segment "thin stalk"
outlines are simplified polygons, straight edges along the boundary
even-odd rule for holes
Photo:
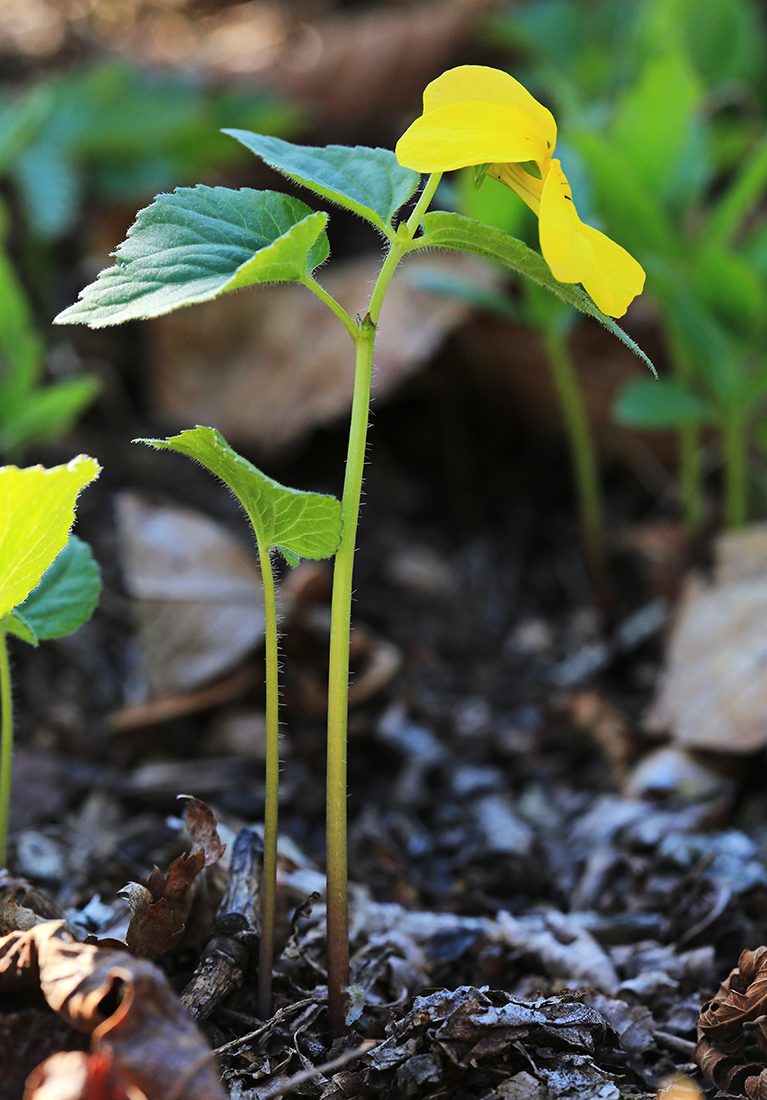
[[[443,173],[434,173],[429,177],[416,205],[407,222],[401,225],[388,253],[378,277],[370,301],[368,313],[374,325],[377,325],[384,298],[394,272],[403,256],[414,248],[413,237],[419,226],[424,213],[428,207]]]
[[[420,195],[417,203],[406,224],[409,237],[412,239],[420,224],[421,219],[428,208],[435,193],[442,176],[442,172],[437,172],[430,175]]]
[[[595,448],[582,393],[568,344],[566,335],[553,328],[544,331],[544,341],[566,426],[576,486],[581,532],[594,581],[602,587],[606,586],[606,560],[603,506]]]
[[[342,503],[342,534],[334,565],[329,662],[326,816],[326,883],[327,911],[328,1012],[331,1033],[340,1034],[345,1030],[346,999],[344,989],[349,983],[347,825],[347,750],[349,655],[353,570],[369,414],[374,342],[383,299],[395,270],[402,257],[416,246],[413,237],[439,183],[441,172],[429,177],[408,221],[400,226],[382,267],[371,297],[367,317],[357,326],[345,325],[355,341],[355,380]]]
[[[356,339],[358,328],[354,321],[347,312],[314,278],[310,273],[303,281],[303,284],[325,303],[340,320],[354,341]]]
[[[271,559],[268,548],[262,547],[259,541],[258,549],[264,596],[265,633],[266,697],[265,705],[266,735],[264,840],[262,887],[261,923],[258,978],[258,1016],[265,1021],[271,1016],[272,988],[272,975],[274,948],[279,774],[279,709],[278,640],[275,590]]]
[[[13,743],[13,718],[10,667],[7,644],[7,636],[5,631],[0,631],[0,815],[0,867],[7,866],[7,850],[10,810],[11,782]]]
[[[346,1009],[344,989],[349,983],[348,913],[347,882],[347,741],[350,631],[353,569],[368,423],[375,327],[369,317],[363,321],[355,341],[356,349],[355,382],[342,502],[342,537],[335,559],[332,596],[329,665],[326,818],[327,934],[329,1021],[331,1031],[338,1035],[344,1030]]]
[[[705,517],[703,486],[703,460],[699,426],[692,424],[683,426],[679,430],[679,474],[683,524],[688,534],[696,534],[702,528]],[[687,387],[694,381],[695,368],[683,340],[680,336],[672,313],[667,312],[664,319],[673,378]]]
[[[722,427],[722,440],[724,471],[724,509],[726,525],[730,528],[742,526],[747,522],[748,514],[747,488],[748,474],[747,451],[747,440],[744,417],[739,406],[726,411]]]

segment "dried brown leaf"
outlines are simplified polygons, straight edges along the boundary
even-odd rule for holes
[[[60,1052],[45,1060],[29,1076],[24,1094],[24,1100],[148,1100],[142,1091],[120,1079],[114,1068],[112,1056],[107,1052],[88,1053],[82,1052]]]
[[[156,866],[144,884],[129,883],[120,893],[127,898],[131,911],[131,918],[126,936],[128,947],[135,956],[154,960],[181,943],[195,898],[195,886],[199,886],[198,876],[204,868],[217,862],[224,853],[224,847],[217,833],[215,816],[206,804],[189,796],[181,796],[187,798],[185,824],[192,838],[192,847],[190,852],[175,859],[165,875]]]
[[[144,675],[154,692],[189,691],[232,669],[263,637],[263,593],[254,556],[226,527],[191,509],[155,505],[138,494],[125,492],[118,496],[116,511],[125,585],[133,598],[141,645]]]
[[[764,617],[767,612],[767,525],[760,524],[719,537],[715,544],[716,567],[713,583],[705,583],[698,577],[690,578],[685,587],[670,642],[666,669],[662,677],[657,698],[645,723],[651,732],[671,731],[676,741],[685,746],[731,753],[751,753],[767,744],[767,689],[762,671],[764,656]]]
[[[693,1056],[706,1077],[720,1089],[730,1093],[743,1093],[751,1100],[765,1100],[767,1096],[767,1069],[764,1064],[767,1051],[767,1033],[765,1015],[767,1008],[767,947],[761,946],[754,951],[744,950],[739,959],[738,967],[734,968],[713,999],[702,1007],[698,1021],[698,1040]]]
[[[151,326],[153,403],[163,417],[174,423],[214,423],[232,444],[254,442],[264,450],[274,451],[294,445],[313,430],[346,414],[351,405],[354,368],[352,346],[344,328],[320,300],[299,286],[283,285],[259,289],[257,294],[230,294],[182,314],[167,314]],[[472,311],[465,303],[420,288],[414,280],[415,273],[426,269],[462,278],[476,288],[498,285],[498,273],[472,256],[409,256],[406,269],[391,283],[382,311],[376,346],[376,370],[372,386],[377,401],[392,393],[425,364]],[[377,257],[337,264],[322,276],[323,285],[353,317],[367,306],[365,297],[377,276],[381,261]]]
[[[9,991],[23,987],[39,987],[49,1006],[78,1031],[91,1035],[91,1051],[111,1054],[117,1078],[144,1093],[149,1100],[223,1100],[224,1095],[209,1048],[200,1032],[174,995],[163,973],[150,963],[121,952],[75,942],[61,922],[48,922],[23,933],[19,932],[0,939],[0,990]]]

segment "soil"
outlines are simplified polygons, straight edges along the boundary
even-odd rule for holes
[[[653,692],[663,652],[663,615],[646,618],[669,578],[641,551],[640,532],[669,523],[624,470],[610,474],[611,599],[596,598],[579,546],[564,456],[471,390],[452,349],[375,416],[356,569],[354,671],[364,688],[349,717],[349,789],[352,973],[358,1004],[349,1035],[332,1043],[324,1025],[324,913],[320,899],[324,842],[324,727],[321,719],[330,571],[313,564],[284,579],[295,599],[282,627],[284,764],[281,812],[281,956],[275,969],[275,1019],[266,1029],[256,1015],[253,942],[243,983],[202,1022],[232,1096],[411,1097],[646,1096],[677,1072],[701,1079],[692,1059],[698,1013],[745,949],[762,944],[767,906],[762,762],[751,759],[749,779],[714,760],[695,782],[638,766],[655,747],[641,735],[641,716]],[[93,415],[77,442],[105,465],[101,480],[82,499],[78,528],[103,566],[104,596],[93,621],[71,638],[33,651],[14,646],[17,728],[11,869],[45,893],[82,936],[124,937],[128,906],[118,892],[184,851],[177,795],[192,795],[211,806],[225,842],[262,819],[263,781],[257,749],[244,750],[234,731],[254,722],[263,704],[259,651],[222,678],[224,703],[192,695],[191,712],[174,717],[138,705],[136,638],[114,524],[114,495],[128,488],[203,511],[246,535],[236,507],[209,477],[190,463],[125,445]],[[269,472],[285,482],[338,492],[344,441],[341,427],[315,435],[290,461],[267,460]],[[178,993],[185,988],[199,962],[215,913],[209,908],[193,940],[157,959]],[[622,627],[640,612],[650,624],[626,646]],[[121,436],[158,434],[156,426],[141,422]],[[223,889],[227,856],[215,872]],[[312,1068],[343,1056],[321,1075]]]

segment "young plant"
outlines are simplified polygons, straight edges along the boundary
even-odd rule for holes
[[[0,866],[6,863],[10,803],[13,733],[12,697],[7,635],[12,634],[35,646],[42,640],[66,636],[79,628],[91,616],[100,594],[100,573],[88,546],[69,533],[75,518],[74,510],[78,493],[99,475],[100,467],[94,459],[81,455],[66,465],[46,469],[41,466],[20,469],[12,465],[0,468]]]
[[[12,264],[2,245],[3,224],[6,216],[5,208],[0,203],[0,455],[17,458],[32,445],[52,440],[66,433],[95,398],[99,389],[98,379],[91,375],[80,375],[43,385],[44,353],[42,341],[34,325],[30,305]]]
[[[328,988],[330,1028],[337,1033],[344,1029],[349,976],[346,821],[346,762],[352,575],[367,433],[374,343],[383,300],[397,266],[408,253],[426,248],[472,252],[527,277],[598,320],[649,362],[614,322],[641,289],[645,276],[636,261],[611,240],[579,220],[560,163],[552,158],[557,133],[553,117],[511,76],[486,67],[464,66],[445,73],[425,89],[423,114],[408,130],[393,153],[385,149],[301,146],[239,130],[229,132],[275,169],[319,196],[358,214],[384,236],[386,255],[367,305],[355,319],[320,285],[314,273],[330,254],[325,229],[329,216],[279,192],[198,187],[160,196],[140,214],[110,266],[55,320],[100,326],[151,317],[249,285],[278,281],[299,282],[321,299],[343,324],[355,347],[355,374],[348,448],[341,507],[341,539],[334,559],[328,700],[327,835]],[[502,231],[454,213],[427,212],[443,172],[468,165],[509,185],[539,216],[542,256]],[[411,212],[399,220],[397,214],[416,192],[422,171],[430,174]]]
[[[332,557],[339,545],[341,504],[335,497],[286,488],[269,478],[231,448],[221,434],[209,427],[198,426],[165,440],[153,439],[134,440],[157,448],[180,452],[198,462],[227,485],[237,498],[250,520],[256,540],[264,593],[266,680],[266,752],[264,846],[260,949],[258,979],[258,1011],[263,1020],[271,1015],[277,848],[279,770],[279,695],[277,614],[271,556],[273,551],[279,552],[290,566],[296,566],[301,558],[319,559]]]

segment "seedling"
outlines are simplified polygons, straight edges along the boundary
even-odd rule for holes
[[[79,322],[95,327],[155,316],[250,285],[279,281],[300,282],[326,304],[343,324],[354,345],[356,365],[347,458],[341,506],[341,539],[334,559],[328,700],[327,841],[328,986],[330,1027],[335,1033],[344,1030],[349,969],[347,900],[346,761],[352,575],[365,452],[374,343],[383,300],[397,266],[407,254],[427,247],[471,252],[525,276],[601,322],[651,365],[642,352],[614,323],[643,286],[643,270],[621,247],[579,220],[560,163],[552,158],[557,129],[552,116],[509,75],[484,67],[466,66],[446,72],[425,90],[424,113],[399,141],[396,152],[364,147],[306,147],[240,130],[227,131],[279,172],[323,198],[352,211],[370,223],[385,238],[385,258],[366,308],[354,319],[318,282],[315,270],[328,259],[327,215],[279,192],[200,186],[157,197],[152,205],[140,212],[112,265],[81,293],[80,300],[57,317],[58,323]],[[443,172],[468,165],[509,185],[539,215],[542,255],[502,231],[454,213],[427,212]],[[429,174],[411,213],[397,218],[418,189],[421,171]]]
[[[226,484],[237,498],[248,516],[255,534],[264,593],[266,678],[266,751],[264,849],[258,991],[259,1015],[265,1020],[271,1013],[277,847],[279,769],[279,695],[277,614],[271,556],[273,551],[279,552],[290,566],[296,566],[301,558],[319,559],[332,557],[339,546],[341,504],[334,497],[287,488],[272,480],[232,449],[221,435],[212,428],[199,426],[166,440],[152,439],[135,440],[157,448],[180,452],[197,461]]]
[[[41,466],[20,469],[11,465],[0,468],[0,865],[6,864],[11,786],[13,721],[10,669],[6,634],[13,634],[35,646],[42,640],[66,636],[79,628],[91,616],[100,596],[100,576],[89,547],[69,532],[73,524],[76,499],[82,489],[97,477],[101,469],[95,459],[81,455],[66,465],[46,469]]]

